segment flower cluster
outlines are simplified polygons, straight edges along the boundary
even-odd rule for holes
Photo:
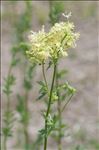
[[[45,31],[43,26],[42,30],[37,33],[33,32],[29,35],[30,44],[31,48],[30,50],[26,52],[27,54],[27,55],[32,62],[34,61],[35,62],[41,63],[48,59],[49,58],[53,60],[54,60],[60,57],[67,56],[67,49],[75,47],[76,44],[75,43],[79,36],[79,34],[73,32],[74,28],[74,27],[73,23],[67,22],[59,22],[61,23],[56,23],[50,30],[47,34]]]
[[[46,37],[47,35],[44,30],[44,26],[42,29],[42,30],[37,33],[35,32],[31,32],[30,36],[29,34],[30,45],[31,49],[28,51],[26,51],[26,53],[28,56],[30,60],[30,61],[34,61],[39,63],[45,60],[49,57],[49,51],[47,47],[46,41]]]

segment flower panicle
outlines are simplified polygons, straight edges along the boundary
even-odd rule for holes
[[[76,45],[76,41],[79,37],[79,33],[75,33],[74,30],[74,24],[69,22],[65,22],[55,23],[55,24],[50,30],[47,34],[44,29],[44,26],[42,26],[42,29],[38,32],[33,32],[32,30],[29,36],[30,46],[31,47],[30,50],[27,50],[26,53],[30,61],[34,62],[41,63],[45,61],[50,58],[51,59],[53,60],[58,58],[61,57],[67,56],[68,54],[67,52],[68,48],[74,48]]]

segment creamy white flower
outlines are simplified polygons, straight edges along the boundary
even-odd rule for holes
[[[30,61],[34,61],[38,63],[42,63],[42,62],[47,60],[48,58],[52,59],[52,60],[60,58],[58,57],[63,57],[68,55],[67,53],[67,49],[75,47],[76,45],[75,43],[79,36],[79,34],[74,32],[74,24],[69,22],[63,22],[57,23],[52,27],[48,33],[47,34],[44,30],[44,25],[42,28],[39,32],[31,32],[31,35],[30,33],[29,38],[31,49],[26,52],[30,60]]]

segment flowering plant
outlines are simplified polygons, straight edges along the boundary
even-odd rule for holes
[[[48,149],[47,148],[47,143],[48,137],[51,132],[57,128],[57,123],[58,119],[57,116],[51,116],[51,106],[53,103],[53,101],[57,101],[58,99],[58,92],[59,88],[67,90],[67,95],[69,95],[69,98],[65,105],[63,107],[61,111],[62,112],[70,100],[72,96],[75,91],[68,83],[65,83],[64,85],[57,87],[56,92],[54,86],[55,82],[57,66],[59,59],[60,58],[68,55],[67,51],[69,48],[73,48],[77,45],[75,43],[79,36],[79,34],[74,32],[74,24],[68,21],[66,22],[55,23],[48,33],[44,31],[44,25],[41,30],[42,31],[36,32],[31,32],[31,34],[29,36],[30,45],[30,49],[26,51],[26,53],[31,63],[37,63],[42,64],[42,71],[44,79],[44,82],[40,81],[39,83],[41,87],[40,91],[41,93],[40,99],[41,98],[46,95],[47,95],[48,99],[47,103],[48,103],[46,112],[44,112],[45,125],[43,129],[39,131],[41,132],[40,133],[44,139],[44,150]],[[49,91],[48,83],[46,79],[44,64],[45,64],[48,59],[50,63],[51,61],[51,66],[53,63],[53,73],[51,86]]]

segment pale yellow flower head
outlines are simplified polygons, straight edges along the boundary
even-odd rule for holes
[[[62,56],[60,57],[65,56],[67,56],[67,50],[68,48],[72,48],[75,47],[76,43],[75,45],[75,42],[79,36],[79,35],[80,34],[76,33],[73,32],[74,28],[74,24],[69,22],[59,22],[61,23],[57,23],[53,26],[48,34],[47,42],[50,46],[51,51],[50,52],[51,56],[56,58],[57,57]]]
[[[74,24],[69,22],[63,22],[57,23],[52,27],[48,33],[45,32],[43,26],[42,30],[36,33],[37,32],[33,32],[29,35],[29,39],[31,48],[30,50],[26,52],[29,58],[32,62],[35,61],[33,62],[41,63],[45,61],[49,58],[52,60],[57,59],[60,57],[63,57],[68,55],[67,53],[67,49],[75,47],[76,44],[75,43],[79,36],[79,34],[74,32]]]
[[[48,60],[49,54],[49,50],[48,52],[47,46],[45,40],[46,42],[46,34],[44,30],[44,26],[42,29],[42,30],[36,33],[37,32],[31,32],[31,35],[30,33],[29,38],[31,49],[28,51],[26,53],[30,60],[36,62],[41,63],[41,62],[46,60],[47,58]]]

